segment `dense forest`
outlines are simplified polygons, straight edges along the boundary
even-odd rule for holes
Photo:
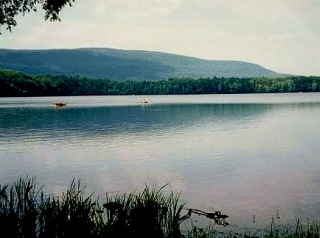
[[[257,77],[282,78],[288,75],[278,73],[267,69],[259,65],[247,62],[226,60],[207,60],[191,57],[160,52],[156,52],[139,50],[123,50],[107,48],[79,48],[77,49],[62,49],[40,50],[20,50],[0,49],[0,69],[8,69],[21,72],[28,74],[39,75],[48,74],[56,76],[60,75],[75,76],[79,75],[90,78],[107,78],[119,81],[138,80],[157,81],[170,78],[192,78],[223,77],[228,78],[232,77],[249,78]]]
[[[60,96],[83,95],[146,95],[177,94],[224,94],[247,93],[269,93],[292,92],[320,92],[320,77],[313,76],[307,77],[303,76],[282,78],[203,78],[198,79],[182,78],[172,78],[155,82],[156,81],[127,81],[123,82],[107,79],[95,79],[82,77],[39,75],[27,75],[19,72],[7,70],[0,70],[0,97],[17,96]]]

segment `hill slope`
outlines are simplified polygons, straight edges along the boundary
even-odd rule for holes
[[[16,70],[26,73],[37,74],[48,74],[57,75],[61,74],[68,75],[78,75],[95,78],[108,78],[118,80],[150,80],[155,81],[170,78],[179,78],[224,77],[282,77],[287,76],[272,71],[255,64],[238,61],[214,60],[206,60],[178,55],[163,53],[146,51],[126,50],[120,50],[104,48],[82,48],[78,49],[37,50],[16,50],[0,49],[0,68]]]

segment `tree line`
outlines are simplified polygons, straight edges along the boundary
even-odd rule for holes
[[[203,78],[198,79],[184,78],[174,78],[158,81],[118,81],[100,78],[96,79],[77,76],[69,76],[63,75],[59,76],[43,75],[30,75],[19,72],[7,70],[0,70],[0,97],[19,96],[64,96],[87,95],[151,95],[174,94],[229,94],[252,93],[272,93],[295,92],[320,92],[320,77],[316,76],[300,76],[281,78]]]

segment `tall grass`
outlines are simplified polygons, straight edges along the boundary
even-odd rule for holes
[[[295,226],[294,226],[287,228],[277,229],[273,220],[271,223],[271,226],[269,231],[266,234],[266,238],[319,238],[320,236],[320,232],[318,223],[315,221],[310,221],[308,220],[306,224],[302,224],[301,220],[297,220]]]
[[[142,192],[126,194],[121,196],[106,196],[105,200],[102,205],[91,196],[85,196],[79,181],[72,181],[69,188],[59,197],[45,195],[42,188],[37,189],[37,184],[35,178],[20,179],[12,185],[0,185],[0,235],[5,233],[7,238],[72,238],[115,237],[119,238],[124,237],[157,238],[169,237],[176,238],[182,237],[180,230],[181,219],[180,215],[184,204],[179,203],[179,195],[172,192],[168,195],[164,195],[163,190],[165,186],[160,188],[146,186]]]
[[[172,193],[166,197],[162,192],[164,186],[159,189],[146,186],[144,190],[137,194],[132,193],[127,195],[111,197],[107,196],[106,201],[103,206],[106,211],[105,213],[101,214],[100,225],[102,221],[103,229],[99,231],[101,236],[112,237],[138,237],[143,238],[152,237],[156,238],[167,237],[181,237],[180,226],[181,221],[180,216],[184,204],[179,204],[179,196],[181,195]]]
[[[72,181],[69,189],[61,197],[45,196],[42,187],[38,190],[35,178],[27,178],[25,179],[20,179],[11,186],[8,185],[0,186],[0,231],[4,233],[6,238],[16,238],[20,237],[27,238],[70,238],[74,237],[81,238],[91,237],[91,233],[95,226],[96,209],[95,208],[96,202],[92,201],[91,197],[84,197],[79,182]]]
[[[16,237],[36,237],[37,235],[38,216],[40,211],[38,201],[37,199],[41,193],[41,190],[36,190],[36,183],[34,178],[29,178],[25,179],[19,179],[16,183],[11,186],[6,185],[2,186],[0,184],[0,230],[5,233],[7,238]]]
[[[96,220],[98,216],[97,207],[97,202],[93,200],[91,196],[84,197],[83,190],[80,185],[80,181],[72,181],[69,189],[58,198],[50,196],[43,200],[39,208],[39,214],[38,218],[40,226],[39,227],[39,237],[52,238],[58,237],[59,238],[70,238],[74,237],[81,238],[92,237],[92,232],[96,226]]]
[[[84,190],[79,181],[72,181],[68,189],[59,196],[45,195],[42,187],[38,188],[36,180],[28,177],[19,180],[11,185],[0,185],[0,237],[9,238],[125,238],[129,237],[152,238],[256,238],[258,234],[225,233],[215,232],[212,226],[203,229],[195,227],[187,231],[181,231],[180,225],[186,216],[181,216],[182,210],[185,204],[180,202],[180,193],[172,193],[166,194],[164,190],[165,186],[159,188],[146,186],[141,192],[114,196],[107,195],[101,203],[91,195],[85,195]],[[262,238],[320,238],[320,231],[317,223],[308,221],[306,225],[298,221],[293,228],[284,228],[278,229],[273,220],[270,229],[263,234],[258,235]]]

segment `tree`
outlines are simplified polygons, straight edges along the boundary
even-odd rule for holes
[[[76,0],[0,0],[0,36],[2,31],[1,27],[5,27],[5,29],[11,31],[13,27],[17,25],[17,23],[15,19],[18,14],[22,14],[24,15],[32,11],[37,11],[40,5],[45,12],[44,19],[52,21],[60,21],[59,14],[62,9],[67,5],[72,6],[72,3]]]

